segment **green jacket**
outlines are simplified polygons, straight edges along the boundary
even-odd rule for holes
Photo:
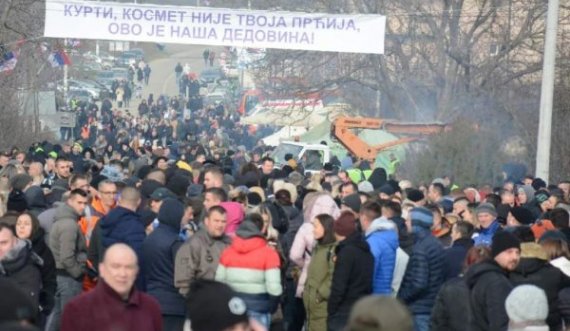
[[[322,331],[327,330],[327,305],[330,294],[332,279],[334,268],[334,253],[337,243],[323,245],[317,245],[313,250],[310,264],[308,268],[308,275],[303,294],[303,299],[307,315],[307,331]]]

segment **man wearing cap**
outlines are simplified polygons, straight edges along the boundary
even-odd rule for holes
[[[507,219],[507,226],[514,227],[524,225],[528,226],[532,224],[535,220],[531,211],[526,208],[518,206],[511,208],[508,214]]]
[[[185,328],[185,331],[224,331],[228,330],[241,331],[261,331],[266,329],[254,320],[248,318],[247,310],[248,308],[246,304],[231,287],[223,283],[210,280],[197,280],[191,286],[187,301],[187,315],[189,319],[188,324]]]
[[[344,197],[341,201],[341,211],[347,210],[351,212],[357,217],[358,217],[360,211],[361,205],[361,201],[360,197],[358,193],[354,193]]]
[[[86,293],[70,301],[65,307],[62,318],[61,331],[117,330],[158,331],[163,330],[159,303],[152,297],[138,290],[134,286],[135,280],[139,271],[139,267],[136,254],[130,247],[124,244],[115,244],[107,249],[99,267],[101,279],[94,290]]]
[[[476,215],[480,225],[480,230],[478,234],[474,237],[474,245],[477,246],[481,245],[486,246],[491,246],[494,234],[501,228],[499,223],[497,219],[498,214],[493,204],[489,203],[483,203],[477,207],[476,211]]]
[[[520,241],[512,233],[505,231],[500,231],[494,235],[491,247],[492,259],[487,260],[474,265],[469,268],[465,276],[466,282],[470,290],[470,301],[472,316],[469,329],[473,331],[498,331],[507,330],[509,321],[505,308],[505,301],[513,287],[507,277],[509,272],[514,271],[520,261]]]
[[[431,228],[433,225],[433,214],[429,209],[422,207],[416,207],[411,209],[407,223],[414,236],[414,243],[405,274],[398,293],[398,297],[408,306],[414,318],[415,331],[428,331],[431,311],[434,304],[438,292],[445,279],[444,260],[444,250],[439,240],[432,235]]]
[[[159,187],[153,191],[153,192],[150,196],[150,208],[153,214],[157,216],[164,200],[167,199],[176,199],[175,194],[168,189],[163,187]],[[154,218],[152,225],[152,229],[156,228],[159,224],[158,218]]]

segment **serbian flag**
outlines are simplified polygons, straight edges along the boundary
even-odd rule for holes
[[[8,52],[6,52],[0,59],[0,72],[6,72],[11,71],[15,68],[17,61],[17,53],[12,51]]]
[[[67,65],[71,65],[71,61],[68,55],[62,50],[49,54],[51,55],[48,58],[48,62],[50,63],[52,67],[57,67]]]

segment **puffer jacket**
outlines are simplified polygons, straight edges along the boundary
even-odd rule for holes
[[[80,280],[85,272],[87,257],[87,247],[83,236],[77,223],[79,216],[68,204],[63,204],[57,208],[53,224],[50,230],[49,237],[49,247],[54,257],[56,268],[73,278]]]
[[[302,214],[296,207],[292,206],[282,206],[289,219],[289,226],[287,231],[284,235],[280,237],[280,241],[284,256],[289,257],[292,245],[296,235],[299,229],[303,223],[303,218]],[[291,274],[294,263],[287,258],[286,261],[287,264],[286,269],[286,273],[287,277],[292,277],[292,274]]]
[[[439,240],[432,235],[429,229],[419,228],[414,234],[415,243],[407,267],[405,275],[398,293],[398,297],[408,306],[412,314],[430,314],[434,304],[438,292],[445,279],[444,270],[444,250]]]
[[[252,221],[246,219],[239,228],[231,245],[222,252],[216,274],[215,279],[231,286],[245,302],[250,311],[261,313],[272,313],[276,310],[282,290],[280,268],[280,259],[277,251],[269,246],[260,231]]]
[[[327,330],[326,319],[327,321],[327,306],[332,284],[332,279],[334,268],[334,254],[337,242],[325,245],[317,245],[313,250],[313,255],[308,270],[308,275],[303,294],[303,300],[306,312],[307,320],[307,330],[312,331]]]
[[[398,235],[396,229],[396,225],[391,221],[385,218],[380,217],[372,222],[369,228],[366,232],[366,240],[374,257],[374,271],[372,287],[373,287],[373,294],[381,294],[390,295],[392,292],[392,282],[396,260],[396,252],[398,248]]]
[[[181,246],[176,255],[175,264],[174,282],[180,293],[185,296],[188,292],[191,284],[194,280],[200,279],[213,280],[217,270],[221,254],[231,244],[231,239],[225,234],[219,238],[212,238],[205,229],[200,229]]]
[[[6,254],[0,262],[0,278],[8,278],[17,284],[19,288],[25,292],[35,307],[39,306],[40,293],[42,285],[41,272],[41,267],[43,262],[39,256],[33,252],[31,244],[28,240],[17,239],[17,243]]]
[[[462,277],[456,277],[445,282],[441,288],[436,298],[435,304],[431,313],[430,326],[430,331],[462,331],[466,329],[466,321],[469,321],[471,315],[469,301],[469,290],[465,281]]]
[[[561,328],[562,321],[558,305],[558,293],[564,288],[570,286],[570,278],[548,262],[546,253],[539,244],[533,243],[521,243],[521,259],[515,270],[509,274],[509,278],[514,287],[524,284],[532,284],[544,290],[548,299],[549,309],[549,314],[547,319],[547,323],[553,331]]]
[[[48,312],[52,310],[54,306],[56,289],[57,288],[55,260],[51,251],[47,245],[44,237],[46,232],[40,227],[31,238],[32,246],[32,250],[41,258],[42,262],[41,266],[42,288],[40,294],[40,305],[42,306],[42,310]]]
[[[508,329],[509,318],[506,312],[505,303],[506,299],[513,287],[507,276],[507,272],[498,265],[495,261],[491,259],[471,266],[467,271],[465,275],[465,279],[470,292],[470,304],[472,316],[469,322],[469,330],[474,331],[504,331]]]
[[[291,247],[289,256],[292,262],[299,266],[302,270],[297,287],[296,296],[301,299],[307,275],[307,270],[311,257],[311,251],[314,246],[314,241],[312,220],[319,214],[327,214],[336,219],[340,214],[340,210],[330,195],[326,193],[318,192],[308,193],[303,200],[303,222],[297,233]]]
[[[139,215],[131,210],[120,206],[113,208],[106,216],[102,217],[96,226],[100,228],[98,232],[102,254],[110,246],[117,243],[124,243],[134,250],[138,258],[139,265],[144,266],[145,264],[144,257],[142,253],[142,247],[146,234],[144,225]],[[139,290],[144,291],[146,286],[144,282],[144,269],[141,269],[137,277],[136,285]],[[104,257],[101,254],[99,258]]]

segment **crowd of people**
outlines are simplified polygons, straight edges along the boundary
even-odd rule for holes
[[[278,168],[259,138],[267,134],[262,127],[254,131],[239,123],[239,116],[220,105],[208,107],[192,103],[196,96],[151,96],[141,101],[136,114],[114,108],[110,99],[100,105],[78,105],[78,124],[70,140],[59,143],[40,142],[25,150],[13,149],[0,154],[0,321],[2,329],[81,330],[157,330],[178,331],[269,330],[306,331],[367,330],[564,330],[570,326],[570,223],[570,181],[549,185],[538,177],[510,178],[497,187],[484,184],[459,186],[448,176],[417,184],[350,156],[327,163],[319,174],[303,173],[304,162],[289,154],[287,164]]]

